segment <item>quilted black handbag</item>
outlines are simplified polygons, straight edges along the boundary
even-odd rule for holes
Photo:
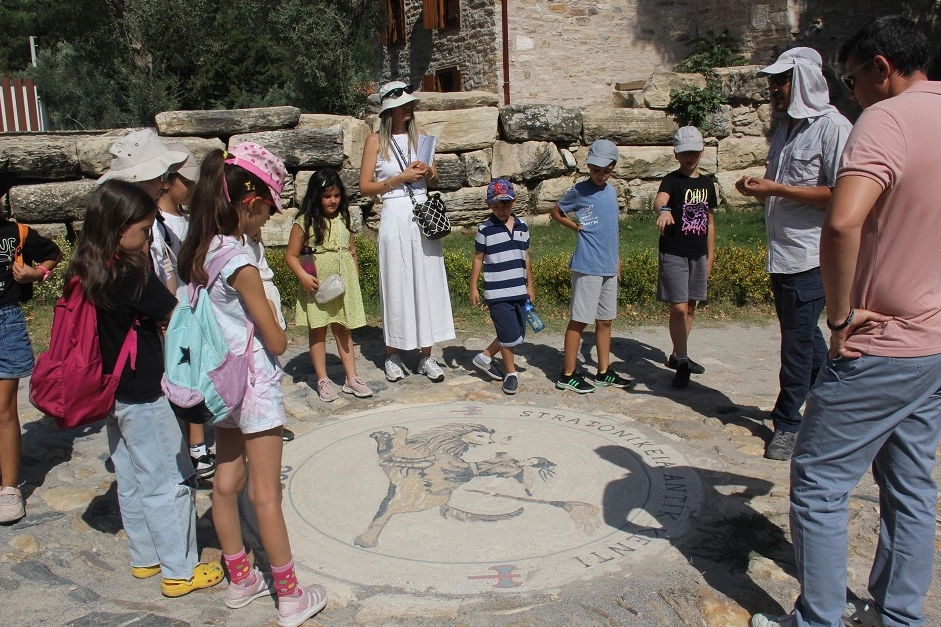
[[[451,232],[452,228],[449,219],[446,214],[447,209],[443,199],[439,193],[429,193],[426,201],[418,203],[413,192],[411,184],[405,183],[404,185],[411,199],[413,206],[413,218],[418,224],[423,235],[426,239],[433,240],[443,238]],[[402,152],[398,145],[392,141],[397,153],[396,157],[403,173],[411,156],[410,148],[408,159]]]

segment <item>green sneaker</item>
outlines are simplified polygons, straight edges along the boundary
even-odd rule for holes
[[[621,377],[610,365],[604,373],[598,372],[594,378],[596,387],[600,387],[607,386],[625,389],[631,386],[635,381],[629,377]]]
[[[570,390],[580,394],[590,393],[595,391],[595,386],[587,382],[581,374],[576,371],[569,375],[561,374],[556,383],[556,388],[563,390]]]

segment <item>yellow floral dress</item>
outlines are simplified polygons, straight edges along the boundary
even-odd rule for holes
[[[298,290],[295,321],[297,325],[312,328],[320,328],[336,322],[351,330],[365,325],[366,321],[358,274],[349,247],[351,236],[341,217],[337,216],[327,221],[328,228],[322,244],[315,246],[313,240],[313,228],[308,229],[307,245],[314,249],[315,260],[318,279],[323,280],[335,273],[339,273],[345,286],[345,294],[325,304],[318,304],[312,295],[302,289]],[[303,217],[299,216],[294,221],[303,229]]]

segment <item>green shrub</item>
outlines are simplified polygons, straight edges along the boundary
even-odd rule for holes
[[[714,80],[710,79],[705,89],[692,86],[687,86],[682,89],[672,89],[670,93],[670,102],[666,111],[675,118],[676,122],[681,126],[691,125],[700,128],[704,127],[711,114],[718,110],[725,101],[717,84]]]
[[[285,247],[278,246],[276,247],[266,247],[265,252],[265,256],[270,268],[274,274],[273,281],[280,293],[282,301],[282,307],[287,309],[293,311],[297,297],[298,283],[297,279],[293,273],[287,265],[285,257]]]
[[[658,256],[656,251],[650,250],[632,251],[621,260],[621,279],[619,285],[619,299],[621,305],[629,304],[640,305],[655,302],[658,272]]]
[[[568,267],[571,254],[559,253],[546,255],[541,258],[531,261],[534,285],[538,302],[542,305],[563,307],[569,303],[571,298],[571,273]]]
[[[766,247],[761,247],[757,249],[734,245],[716,248],[713,272],[710,278],[709,291],[710,301],[729,302],[739,306],[749,304],[770,303],[774,301],[765,267]]]
[[[464,253],[448,251],[444,253],[444,260],[448,280],[449,290],[452,302],[469,302],[469,294],[470,278],[473,261],[473,253]],[[482,290],[482,275],[479,280],[480,283],[478,287]]]
[[[373,305],[378,309],[379,293],[379,282],[378,251],[376,243],[364,235],[357,235],[355,239],[362,294],[367,310]]]
[[[692,45],[694,49],[686,58],[675,66],[676,71],[692,73],[706,73],[714,68],[719,67],[741,66],[747,64],[748,60],[741,53],[742,42],[729,34],[727,29],[720,34],[716,34],[711,30],[704,36],[691,39],[688,43]]]

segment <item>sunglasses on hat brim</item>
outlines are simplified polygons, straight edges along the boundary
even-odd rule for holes
[[[406,93],[410,94],[414,92],[414,87],[411,85],[407,85],[404,87],[398,87],[391,90],[381,97],[380,102],[382,102],[388,99],[394,99],[399,97]]]

